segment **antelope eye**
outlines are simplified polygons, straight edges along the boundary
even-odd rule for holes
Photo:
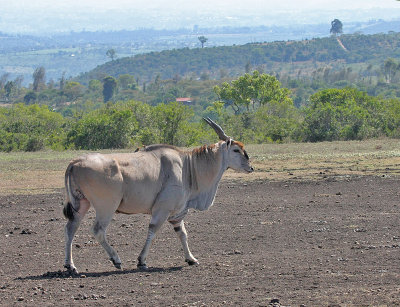
[[[240,152],[240,150],[238,149],[234,149],[234,152]]]

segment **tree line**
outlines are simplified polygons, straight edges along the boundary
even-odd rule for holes
[[[249,143],[288,142],[312,142],[342,140],[358,140],[377,137],[400,137],[400,100],[371,96],[364,92],[354,88],[330,89],[321,90],[310,96],[309,104],[299,107],[295,106],[290,90],[282,86],[275,76],[254,71],[243,75],[234,80],[215,85],[213,89],[216,99],[201,110],[173,101],[154,105],[130,99],[102,103],[97,106],[89,102],[86,109],[70,109],[71,112],[58,112],[47,105],[17,103],[9,107],[0,107],[0,151],[33,151],[47,149],[59,150],[70,149],[83,149],[94,150],[108,148],[133,148],[154,143],[165,143],[187,147],[215,141],[213,134],[207,126],[202,123],[201,117],[208,116],[223,126],[227,133],[238,140]]]
[[[99,107],[105,101],[136,100],[155,105],[161,102],[166,103],[180,97],[191,97],[193,102],[196,113],[207,107],[217,99],[217,95],[213,90],[213,86],[234,80],[236,78],[229,77],[225,69],[221,69],[219,78],[212,80],[208,74],[202,74],[199,79],[194,76],[184,78],[177,74],[171,79],[163,79],[159,73],[151,82],[145,82],[130,74],[121,74],[117,78],[107,75],[100,79],[92,79],[85,85],[71,79],[66,79],[64,73],[56,83],[52,79],[46,83],[46,70],[42,67],[37,67],[33,74],[33,82],[29,88],[21,87],[22,79],[18,77],[10,81],[7,74],[0,75],[0,102],[15,103],[22,102],[26,104],[46,104],[63,113],[71,113],[75,110]],[[362,63],[356,66],[344,65],[337,67],[329,65],[322,66],[306,64],[297,70],[290,66],[279,71],[271,71],[267,73],[277,78],[285,88],[289,89],[294,102],[297,107],[307,105],[311,95],[322,89],[352,87],[366,92],[372,96],[381,96],[387,98],[400,98],[400,64],[395,58],[388,58],[375,64]],[[249,61],[244,68],[247,73],[251,72],[254,68]],[[255,70],[266,74],[264,67],[259,67]]]

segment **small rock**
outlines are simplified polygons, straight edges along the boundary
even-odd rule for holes
[[[28,229],[23,229],[21,232],[21,234],[32,234],[32,231]]]

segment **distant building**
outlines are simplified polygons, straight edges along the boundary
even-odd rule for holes
[[[176,98],[176,102],[183,103],[181,104],[188,105],[192,105],[193,103],[193,102],[192,98],[184,97],[186,98]]]

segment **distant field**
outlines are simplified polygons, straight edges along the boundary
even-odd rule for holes
[[[248,145],[247,149],[256,170],[252,175],[239,174],[229,170],[224,176],[224,180],[269,180],[273,181],[292,180],[317,180],[330,178],[343,179],[349,176],[362,176],[366,175],[385,176],[400,176],[400,140],[388,139],[340,142],[306,143],[278,144]],[[84,153],[80,151],[20,153],[0,153],[0,195],[51,193],[63,187],[64,171],[70,160]]]

